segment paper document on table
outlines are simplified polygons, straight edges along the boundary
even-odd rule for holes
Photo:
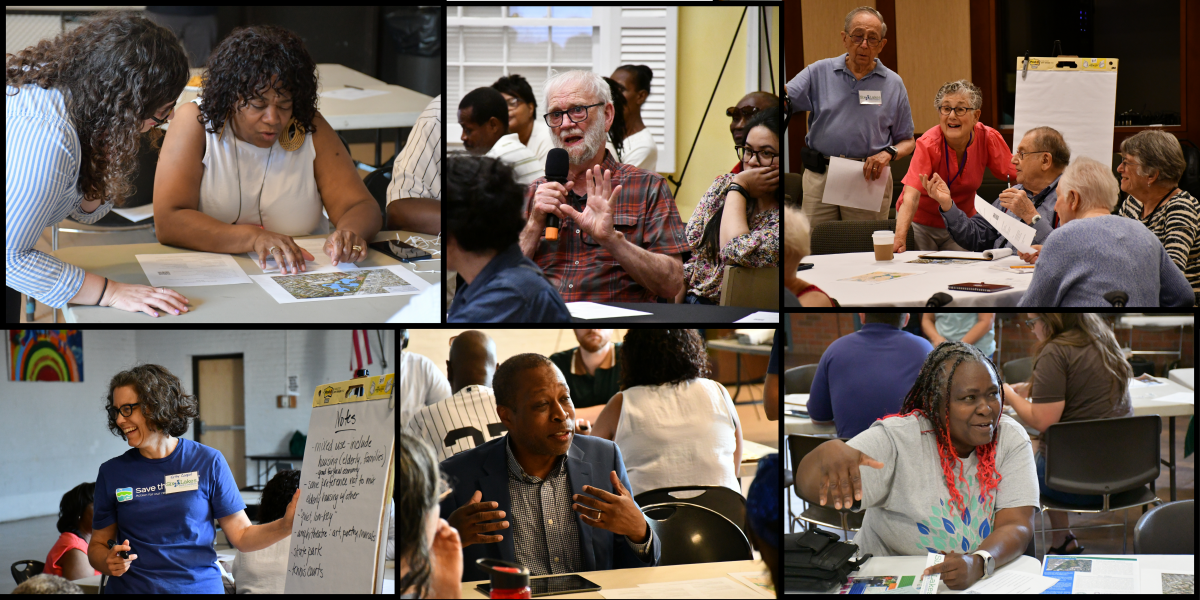
[[[736,323],[779,323],[779,312],[758,311],[734,322]]]
[[[332,259],[324,252],[323,248],[326,238],[294,239],[296,244],[313,255],[314,261],[305,260],[305,272],[322,272],[354,270],[360,268],[352,263],[340,263],[336,266],[332,264]],[[275,259],[275,255],[269,255],[266,260],[266,268],[263,273],[281,273]],[[258,252],[248,252],[249,256],[257,265],[259,260]]]
[[[1111,593],[1134,594],[1139,593],[1139,559],[1135,557],[1115,556],[1069,556],[1060,557],[1052,555],[1044,558],[1042,575],[1055,580],[1055,584],[1045,591],[1051,594],[1072,594]]]
[[[850,281],[874,284],[897,279],[904,277],[923,274],[926,272],[890,272],[877,271],[848,278],[840,279],[836,281]]]
[[[110,210],[132,222],[140,222],[153,216],[153,203],[148,203],[144,205],[130,208],[114,208]]]
[[[194,252],[154,254],[139,254],[135,256],[144,271],[152,287],[174,287],[247,283],[252,283],[245,272],[229,254]]]
[[[885,173],[873,181],[866,180],[863,173],[863,162],[836,157],[830,157],[822,203],[831,204],[879,212],[882,206],[888,179]]]
[[[729,576],[744,584],[756,590],[764,593],[767,597],[774,598],[776,597],[775,589],[770,578],[770,574],[759,571],[750,572],[728,573]],[[777,450],[771,449],[772,453]]]
[[[1029,573],[1012,570],[997,571],[992,577],[980,580],[962,592],[969,594],[1039,594],[1054,585],[1057,580],[1034,573]]]
[[[573,318],[593,319],[604,318],[628,317],[633,316],[648,315],[652,313],[616,307],[590,302],[571,302],[566,305]]]
[[[1141,398],[1145,400],[1151,400],[1159,402],[1163,402],[1187,404],[1195,404],[1195,397],[1194,392],[1189,391],[1187,392],[1179,392],[1169,395],[1150,398]]]
[[[1180,594],[1195,595],[1194,586],[1194,568],[1186,568],[1182,569],[1166,571],[1145,569],[1140,572],[1140,594]]]
[[[331,98],[345,100],[357,100],[390,93],[388,90],[366,89],[358,89],[346,87],[342,88],[323,91],[318,95],[323,98]]]
[[[365,268],[342,272],[301,273],[292,275],[254,275],[249,278],[257,283],[273,298],[280,303],[306,302],[332,300],[348,298],[413,295],[427,288],[430,284],[402,265],[390,265],[383,267]]]
[[[1033,249],[1030,246],[1033,242],[1036,231],[1016,218],[1008,215],[997,209],[976,195],[974,200],[976,211],[983,215],[986,220],[1005,238],[1022,253],[1032,253]]]
[[[641,584],[636,588],[628,588],[642,593],[636,596],[624,595],[615,597],[666,598],[691,598],[722,599],[747,598],[754,599],[774,596],[750,588],[729,578],[719,577],[706,579],[658,583]],[[608,596],[602,589],[601,594],[610,599],[615,596]]]

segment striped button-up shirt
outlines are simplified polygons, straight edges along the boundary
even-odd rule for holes
[[[61,308],[78,293],[84,282],[85,271],[33,248],[45,228],[70,216],[80,223],[91,224],[106,216],[113,204],[106,200],[92,214],[81,211],[82,193],[77,184],[83,158],[76,128],[66,108],[63,94],[56,88],[44,89],[33,83],[18,87],[6,86],[6,285],[22,292],[53,308]]]
[[[511,436],[506,436],[505,444],[509,474],[508,486],[511,502],[511,513],[508,517],[511,525],[517,563],[526,566],[532,575],[572,573],[583,570],[579,525],[572,507],[572,490],[565,462],[566,454],[558,456],[554,466],[544,479],[528,475],[512,453]],[[652,529],[645,543],[637,544],[624,538],[642,560],[649,562],[649,551],[653,536]]]
[[[581,230],[571,218],[563,218],[558,241],[540,240],[533,257],[565,302],[583,301],[606,302],[655,302],[657,296],[634,280],[631,274],[600,244]],[[653,253],[665,255],[678,255],[689,249],[684,234],[684,228],[674,198],[663,176],[620,163],[606,150],[600,169],[612,171],[611,184],[613,189],[620,185],[621,189],[612,208],[614,227],[631,243]],[[533,200],[537,187],[546,181],[544,177],[533,182],[526,190],[526,219],[533,208]],[[569,194],[570,203],[580,213],[585,209],[585,197],[576,196],[574,188]]]
[[[441,125],[441,98],[439,94],[427,105],[414,125],[403,149],[394,161],[392,182],[388,186],[387,197],[389,203],[402,198],[427,198],[441,200],[441,164],[442,148]]]

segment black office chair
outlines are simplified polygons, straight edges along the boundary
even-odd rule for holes
[[[635,496],[635,502],[640,506],[647,506],[657,504],[674,502],[692,504],[710,509],[724,516],[732,522],[742,528],[745,522],[745,498],[739,493],[725,486],[710,486],[695,485],[663,488],[644,491]],[[680,497],[680,495],[698,491],[703,492],[693,497]]]
[[[784,384],[785,394],[805,394],[810,393],[811,387],[818,365],[814,364],[804,365],[785,370],[784,377]]]
[[[852,506],[834,509],[832,501],[823,506],[817,503],[818,498],[807,498],[801,495],[798,482],[793,481],[794,495],[808,503],[808,508],[803,511],[799,517],[789,517],[789,531],[795,534],[794,523],[805,522],[843,530],[843,540],[849,540],[849,532],[861,530],[865,510],[851,510]],[[786,443],[793,469],[798,472],[800,463],[806,455],[816,449],[818,445],[830,441],[831,438],[820,437],[800,434],[788,434]],[[837,438],[847,442],[847,439]]]
[[[44,563],[36,560],[20,560],[11,565],[12,574],[17,585],[19,585],[30,578],[43,572],[44,568]],[[17,567],[25,567],[20,569]]]
[[[648,523],[661,545],[659,566],[743,560],[752,560],[753,556],[748,538],[738,526],[722,515],[711,509],[681,502],[668,502],[641,507]]]
[[[1003,363],[1002,367],[1004,378],[1006,382],[1011,383],[1024,382],[1030,379],[1032,371],[1032,357],[1024,357]]]
[[[1087,505],[1064,504],[1044,497],[1040,499],[1042,526],[1042,548],[1047,549],[1045,534],[1060,529],[1046,529],[1045,510],[1087,513],[1105,513],[1121,511],[1125,523],[1083,526],[1075,525],[1071,529],[1123,527],[1121,554],[1125,553],[1127,533],[1127,509],[1145,505],[1162,503],[1152,488],[1160,472],[1160,443],[1162,420],[1158,415],[1141,416],[1055,423],[1046,431],[1047,436],[1053,439],[1055,451],[1047,456],[1045,482],[1047,488],[1068,493],[1102,496],[1102,501]]]
[[[1134,554],[1195,554],[1196,544],[1195,509],[1193,498],[1163,504],[1152,509],[1143,515],[1135,525],[1134,544]]]

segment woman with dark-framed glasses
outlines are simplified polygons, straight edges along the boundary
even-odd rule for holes
[[[290,537],[299,491],[295,491],[282,517],[270,523],[251,525],[232,473],[221,452],[183,437],[198,411],[196,398],[186,393],[180,380],[160,365],[146,364],[116,374],[110,381],[105,406],[109,431],[127,441],[131,449],[101,464],[95,486],[91,538],[87,553],[90,566],[110,577],[105,586],[108,593],[225,593],[221,570],[216,564],[214,519],[232,546],[243,553],[271,548]]]
[[[763,110],[756,113],[748,124],[744,144],[735,147],[743,167],[739,173],[719,175],[700,201],[687,225],[686,238],[693,251],[691,259],[684,265],[685,290],[681,301],[691,304],[719,304],[724,268],[727,264],[748,267],[778,267],[779,251],[779,209],[776,193],[779,185],[780,119],[779,110]],[[745,180],[754,176],[766,182],[762,192],[754,194],[746,189]]]

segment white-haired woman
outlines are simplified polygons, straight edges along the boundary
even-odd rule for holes
[[[1130,195],[1117,213],[1121,216],[1139,220],[1158,237],[1176,265],[1184,274],[1195,293],[1200,293],[1200,234],[1197,230],[1200,225],[1200,201],[1177,186],[1186,166],[1179,140],[1172,134],[1156,130],[1145,130],[1123,141],[1120,148],[1123,159],[1117,171],[1121,174],[1121,189]]]
[[[799,299],[799,305],[806,307],[831,307],[837,305],[830,297],[816,286],[808,283],[797,276],[798,267],[801,260],[809,253],[809,225],[804,215],[793,207],[786,206],[785,233],[784,286]]]
[[[944,83],[935,97],[935,105],[939,111],[940,122],[918,138],[912,160],[902,181],[905,185],[896,208],[897,225],[894,252],[905,252],[908,227],[913,227],[918,250],[965,250],[952,239],[941,213],[957,205],[969,218],[975,214],[974,198],[982,182],[984,169],[988,168],[999,179],[1015,179],[1017,175],[1010,149],[998,131],[979,122],[982,100],[981,91],[966,79]]]
[[[1127,293],[1127,306],[1191,306],[1195,300],[1190,286],[1157,237],[1140,222],[1111,214],[1118,197],[1118,183],[1108,167],[1088,157],[1078,157],[1066,168],[1059,181],[1056,209],[1061,225],[1048,236],[1040,252],[1031,284],[1018,305],[1022,307],[1110,306],[1105,294],[1116,291]]]

